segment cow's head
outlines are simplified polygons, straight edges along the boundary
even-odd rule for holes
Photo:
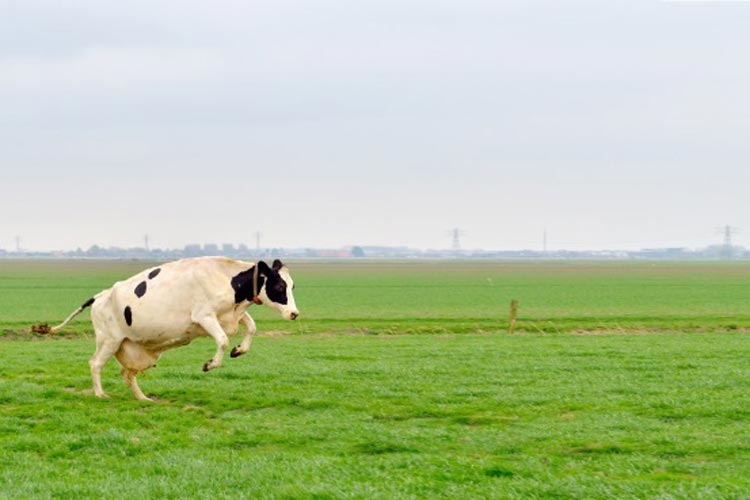
[[[284,266],[280,260],[276,259],[270,268],[264,261],[257,262],[259,275],[263,277],[263,283],[258,295],[262,302],[270,307],[279,311],[283,318],[290,320],[295,320],[299,315],[299,310],[297,309],[293,293],[294,283],[290,275],[288,268]]]

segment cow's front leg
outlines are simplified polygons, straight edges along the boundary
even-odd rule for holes
[[[206,372],[215,368],[221,365],[224,351],[226,350],[229,344],[229,340],[215,315],[210,316],[205,316],[197,318],[197,323],[216,341],[217,349],[215,356],[203,365],[203,371]]]
[[[253,340],[253,336],[257,330],[255,323],[251,316],[246,311],[240,321],[246,326],[247,330],[243,339],[240,345],[232,349],[230,356],[234,358],[246,353],[249,349]]]

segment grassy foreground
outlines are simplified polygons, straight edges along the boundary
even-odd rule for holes
[[[247,357],[227,361],[221,369],[205,374],[199,368],[213,347],[206,341],[167,353],[140,385],[161,399],[156,405],[135,402],[119,378],[114,363],[106,368],[104,385],[114,398],[104,402],[91,397],[87,360],[93,348],[89,340],[0,343],[0,497],[18,498],[610,498],[741,498],[750,490],[750,338],[743,334],[609,335],[466,335],[449,336],[304,336],[260,337]]]

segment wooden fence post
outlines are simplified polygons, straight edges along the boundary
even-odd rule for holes
[[[508,330],[509,334],[513,334],[515,329],[516,324],[517,312],[519,301],[516,299],[512,299],[510,309],[510,313],[509,328]]]

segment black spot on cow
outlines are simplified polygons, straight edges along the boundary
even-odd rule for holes
[[[132,312],[130,307],[126,306],[124,310],[124,317],[126,322],[128,326],[132,326]]]
[[[148,274],[148,278],[151,279],[155,278],[161,271],[161,269],[159,268],[157,268],[153,270]]]
[[[135,289],[134,292],[137,297],[140,298],[146,293],[147,289],[147,283],[148,282],[144,281],[140,283],[139,283]]]
[[[94,297],[93,297],[88,300],[81,306],[81,310],[82,310],[88,307],[94,303],[95,299]]]

